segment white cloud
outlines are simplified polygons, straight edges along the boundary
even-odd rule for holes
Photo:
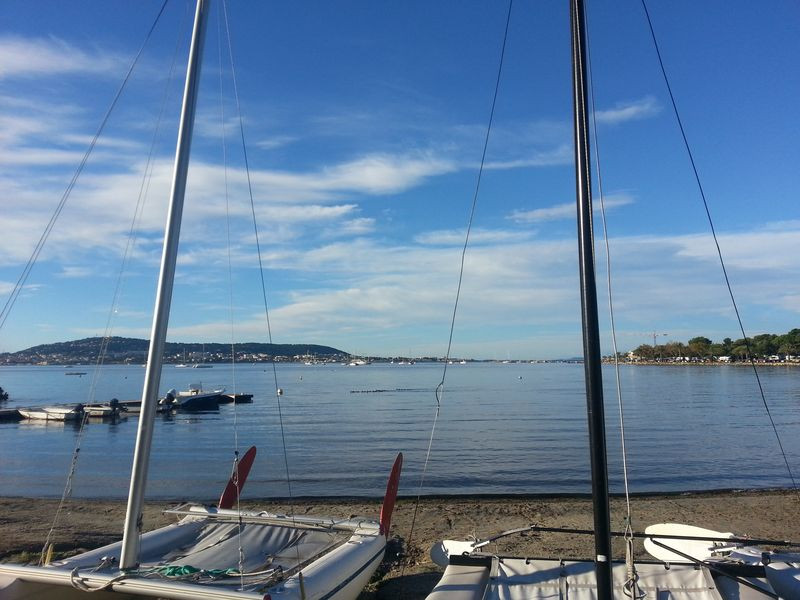
[[[473,229],[470,235],[470,244],[491,244],[517,242],[523,241],[529,238],[530,234],[526,232],[522,232],[503,230],[495,230]],[[418,235],[414,238],[417,243],[425,245],[430,245],[463,246],[466,234],[466,230],[441,230],[423,233]]]
[[[61,272],[59,273],[59,277],[66,278],[87,278],[95,275],[95,270],[89,267],[81,266],[62,266]]]
[[[270,150],[286,146],[298,140],[298,136],[282,135],[275,135],[255,142],[256,147],[266,150]]]
[[[366,234],[374,228],[374,221],[365,217],[355,217],[359,206],[354,203],[336,203],[342,194],[389,194],[419,185],[423,179],[454,169],[452,163],[427,156],[395,156],[380,154],[346,162],[316,171],[293,173],[253,169],[252,179],[257,200],[259,225],[277,233],[269,239],[279,240],[295,236],[285,227],[338,223],[327,234],[337,230],[354,235]],[[69,200],[52,234],[42,258],[55,257],[66,260],[83,250],[104,248],[118,254],[124,246],[142,180],[143,164],[122,161],[127,171],[98,174],[84,174]],[[200,239],[213,233],[208,218],[217,219],[229,214],[234,218],[250,220],[250,207],[246,174],[242,169],[230,168],[227,173],[228,189],[231,199],[226,207],[224,170],[216,165],[195,161],[190,168],[183,233],[184,240]],[[0,195],[16,199],[0,213],[0,227],[9,232],[0,245],[0,262],[19,260],[27,257],[47,222],[67,181],[65,177],[46,186],[39,180],[36,188],[21,185],[16,179],[0,179]],[[150,199],[145,203],[139,225],[141,231],[159,237],[164,225],[166,201],[170,185],[172,165],[168,158],[154,162],[148,184]],[[62,157],[57,153],[48,160]],[[120,141],[119,148],[127,146]]]
[[[348,204],[327,206],[315,204],[305,205],[279,205],[266,205],[257,209],[260,223],[273,222],[289,223],[336,220],[351,214],[358,209],[356,204]]]
[[[437,340],[444,344],[457,282],[459,248],[447,246],[388,246],[362,239],[331,244],[292,255],[286,267],[291,271],[302,270],[324,284],[320,288],[293,292],[271,312],[275,329],[285,339],[308,339],[349,340],[350,350],[380,353],[380,344],[397,344],[403,338],[428,339],[424,352],[441,353]],[[575,240],[521,240],[495,231],[497,241],[468,250],[455,338],[482,340],[461,347],[491,352],[495,341],[508,338],[508,329],[529,332],[531,340],[514,342],[523,356],[552,356],[578,353],[578,336],[568,333],[579,328]],[[611,240],[617,317],[621,330],[645,330],[660,323],[671,323],[670,333],[724,328],[724,323],[735,324],[720,271],[712,256],[699,245],[701,235],[617,237]],[[757,270],[738,258],[765,244],[770,233],[723,234],[726,246],[741,244],[744,248],[729,259],[729,271],[744,312],[751,316],[758,314],[756,307],[800,313],[800,282],[782,277],[786,269],[800,270],[800,257],[790,252],[787,259],[762,261]],[[800,231],[794,231],[775,243],[778,251],[800,245]],[[539,352],[540,334],[560,341]],[[598,265],[602,281],[604,265],[601,247]],[[436,235],[420,234],[418,242],[436,239]],[[765,327],[752,319],[749,326],[756,331]],[[605,318],[605,300],[601,299],[601,318]],[[404,347],[394,347],[395,352],[405,352]],[[557,335],[550,333],[555,329],[565,330]]]
[[[62,76],[66,73],[79,73],[96,74],[119,73],[121,63],[119,58],[108,51],[89,53],[57,38],[26,38],[14,35],[0,36],[0,79],[12,77],[39,77],[47,75]]]
[[[374,218],[361,217],[344,221],[337,226],[335,230],[328,228],[327,234],[331,236],[354,236],[365,235],[374,231],[376,222]]]
[[[532,151],[525,157],[506,160],[495,160],[489,161],[485,164],[485,168],[497,170],[506,169],[557,166],[571,164],[574,159],[573,151],[571,146],[567,144],[562,144],[554,148],[546,150],[536,150]]]
[[[363,353],[406,353],[412,346],[418,354],[441,354],[444,350],[457,282],[461,240],[456,231],[422,232],[414,243],[399,244],[363,237],[282,250],[280,255],[265,255],[272,320],[275,339],[324,343]],[[455,335],[457,352],[468,356],[505,357],[510,350],[518,357],[564,356],[578,353],[579,309],[574,239],[541,240],[521,237],[517,231],[486,230],[482,242],[468,249]],[[719,331],[734,320],[712,245],[706,236],[693,234],[676,236],[635,236],[611,238],[618,328],[623,332],[664,327],[677,340],[681,331]],[[786,275],[800,270],[800,257],[790,249],[800,247],[800,230],[721,233],[722,250],[734,249],[728,257],[729,272],[749,330],[771,329],[753,316],[765,312],[800,313],[800,281]],[[191,277],[180,280],[180,286],[191,285],[192,310],[175,310],[171,339],[230,339],[228,308],[215,311],[196,303],[224,298],[214,277]],[[237,289],[237,301],[249,306],[239,308],[235,336],[240,340],[263,339],[263,316],[258,315],[254,277],[249,277]],[[184,264],[207,267],[223,259],[222,247],[187,253]],[[115,334],[146,335],[146,325],[120,326]],[[253,256],[234,249],[234,261],[242,265]],[[602,282],[604,265],[603,248],[598,247],[598,271]],[[285,278],[301,279],[306,285],[280,287]],[[646,342],[625,338],[621,345]],[[604,301],[601,296],[601,318],[605,319]],[[770,246],[779,257],[762,250]],[[749,260],[755,252],[761,261]]]
[[[420,184],[425,178],[455,171],[458,167],[451,161],[431,155],[415,155],[395,156],[384,154],[374,154],[339,165],[323,169],[319,174],[315,185],[332,190],[355,190],[376,194],[389,194],[399,192]]]
[[[718,233],[719,244],[727,267],[743,270],[783,270],[790,274],[797,266],[797,251],[800,246],[800,235],[797,228],[780,230],[770,229],[736,233]],[[719,260],[718,254],[708,234],[682,237],[678,251],[678,255],[717,264]]]
[[[576,207],[575,203],[565,203],[544,208],[536,209],[525,211],[518,210],[511,213],[508,218],[521,223],[531,223],[576,218]],[[606,195],[602,202],[607,210],[631,204],[635,201],[633,198],[627,195],[621,194]],[[601,205],[599,197],[593,199],[593,207],[595,212],[600,211]]]
[[[595,117],[598,123],[609,124],[613,125],[632,120],[637,120],[647,118],[655,115],[659,113],[661,109],[660,105],[654,97],[648,96],[647,97],[634,101],[618,103],[614,108],[605,110],[599,110],[595,112]]]
[[[33,148],[23,148],[17,147],[4,150],[0,150],[0,161],[6,165],[27,166],[76,165],[81,159],[84,153],[83,151],[79,151]]]

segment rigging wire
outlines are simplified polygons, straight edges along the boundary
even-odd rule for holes
[[[241,514],[239,471],[239,461],[240,451],[238,429],[238,412],[236,402],[236,372],[234,314],[233,276],[231,245],[231,223],[226,131],[223,76],[222,23],[221,13],[225,4],[224,0],[217,7],[218,20],[217,27],[217,42],[219,73],[220,117],[222,144],[222,155],[223,163],[226,224],[227,257],[229,298],[231,353],[231,374],[233,390],[233,438],[234,448],[233,479],[235,483],[236,495],[237,528],[238,546],[238,561],[240,581],[240,589],[244,590],[244,567],[243,522]],[[231,55],[230,60],[234,62]]]
[[[169,89],[174,79],[174,75],[182,33],[185,29],[186,20],[184,17],[177,39],[160,107],[133,214],[120,267],[117,276],[111,304],[87,396],[87,404],[95,403],[96,391],[100,376],[100,368],[104,363],[113,330],[113,323],[120,301],[127,271],[138,236],[137,226],[141,219],[151,183],[154,168],[153,161],[169,96]],[[40,565],[47,563],[51,545],[66,502],[71,495],[73,483],[77,469],[83,437],[89,414],[84,411],[78,431],[65,486],[40,554]],[[125,81],[129,79],[133,69],[164,9],[163,5],[142,46],[139,50],[126,76]],[[104,125],[125,84],[124,81],[92,143],[92,148],[102,131]],[[85,164],[84,160],[74,178],[74,182]]]
[[[624,492],[626,511],[623,536],[626,544],[626,580],[623,586],[624,594],[636,600],[645,596],[637,584],[638,577],[635,570],[634,553],[633,521],[629,485],[629,478],[627,448],[625,432],[624,407],[620,374],[619,354],[617,341],[613,297],[611,254],[607,222],[596,114],[595,91],[591,55],[590,28],[587,21],[587,62],[589,81],[589,100],[591,107],[591,121],[601,218],[604,245],[605,249],[606,279],[611,338],[614,357],[614,370],[620,432],[620,439]]]
[[[232,83],[238,119],[238,126],[241,142],[254,234],[257,253],[262,300],[264,305],[265,322],[269,343],[273,344],[265,275],[253,191],[252,182],[245,138],[241,104],[233,58],[232,42],[227,7],[227,3],[223,1],[224,15],[230,61]],[[292,490],[290,469],[281,401],[282,390],[279,386],[274,353],[271,361],[274,389],[276,398],[287,487],[289,511],[291,522],[295,524],[293,491]],[[301,584],[302,589],[302,572],[300,572]],[[295,548],[298,554],[299,562],[299,548]]]
[[[710,209],[700,177],[698,168],[689,144],[688,139],[667,74],[648,8],[645,0],[641,0],[641,4],[644,11],[660,68],[670,100],[674,115],[681,134],[683,144],[693,171],[694,177],[715,245],[717,254],[727,288],[740,330],[742,334],[757,384],[762,402],[774,433],[794,490],[800,493],[778,430],[770,410],[752,352],[750,341],[745,331],[742,319],[737,305],[719,243]]]
[[[591,57],[591,42],[587,46],[587,62],[590,86],[589,93],[595,160],[603,237],[603,241],[605,249],[606,279],[612,348],[614,353],[614,368],[620,430],[624,490],[626,505],[626,530],[632,530],[630,494],[625,433],[623,403],[615,320],[615,316],[613,300],[612,276],[610,242],[608,232],[604,193],[596,115],[597,111],[595,101],[594,84]],[[587,26],[587,39],[591,36]]]
[[[509,0],[492,101],[477,177],[470,210],[464,242],[461,253],[457,287],[451,319],[446,353],[443,363],[442,377],[434,392],[436,402],[435,411],[416,499],[408,538],[406,543],[409,548],[414,531],[423,488],[431,454],[435,431],[440,413],[445,387],[446,374],[451,352],[456,319],[464,273],[465,259],[478,200],[482,175],[484,170],[489,140],[492,128],[503,68],[513,4],[513,0]],[[405,560],[400,574],[402,578],[406,565]]]
[[[1,331],[34,266],[38,259],[55,224],[58,219],[94,149],[100,136],[104,129],[148,42],[165,9],[168,0],[164,0],[158,13],[138,51],[128,69],[124,78],[92,139],[59,201],[13,289],[0,312],[0,329]]]

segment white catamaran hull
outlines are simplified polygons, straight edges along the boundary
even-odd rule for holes
[[[91,589],[93,598],[125,598],[156,597],[175,599],[228,598],[353,600],[369,581],[384,556],[386,539],[376,521],[333,521],[329,519],[298,518],[250,512],[242,514],[244,526],[239,536],[236,512],[194,506],[178,512],[188,515],[178,523],[146,534],[142,538],[142,564],[131,574],[122,574],[118,568],[121,542],[42,567],[0,564],[0,600],[85,598]],[[173,569],[188,565],[208,571],[239,570],[238,552],[229,552],[241,542],[244,553],[244,580],[235,574],[216,578],[199,573],[176,577],[157,573],[157,569],[167,567]],[[330,540],[349,530],[333,549]],[[296,572],[298,558],[302,567],[302,579]],[[280,580],[281,572],[286,572],[287,578]]]
[[[174,524],[141,535],[137,566],[124,570],[120,566],[125,540],[41,567],[0,563],[0,600],[85,598],[88,592],[95,598],[126,598],[157,597],[177,600],[190,599],[354,600],[369,581],[383,558],[398,488],[403,456],[398,454],[391,469],[379,521],[359,518],[340,519],[278,515],[262,511],[237,511],[232,508],[246,480],[257,450],[253,446],[242,457],[219,501],[219,508],[187,503],[166,512],[183,518]]]
[[[594,562],[547,559],[503,558],[484,554],[465,557],[453,557],[442,578],[426,600],[540,600],[559,598],[569,598],[573,600],[594,600],[598,597]],[[647,598],[677,597],[688,600],[767,600],[773,592],[766,580],[749,579],[763,587],[766,593],[741,585],[731,578],[713,575],[709,569],[691,564],[668,564],[657,562],[636,562],[637,585]],[[631,598],[624,588],[627,578],[627,570],[624,562],[614,562],[612,569],[614,598]]]

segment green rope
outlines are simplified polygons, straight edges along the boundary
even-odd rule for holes
[[[147,572],[154,573],[171,578],[177,578],[189,576],[197,574],[214,578],[232,577],[241,575],[239,570],[233,568],[225,569],[201,569],[188,565],[168,565],[160,567],[155,567]]]

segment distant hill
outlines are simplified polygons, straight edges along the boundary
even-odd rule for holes
[[[12,353],[0,353],[0,364],[42,364],[93,363],[97,361],[104,339],[99,337],[40,345]],[[345,352],[331,347],[312,344],[276,344],[249,342],[234,345],[237,359],[241,361],[258,362],[275,359],[283,361],[296,360],[310,356],[323,360],[350,356]],[[167,342],[164,354],[165,362],[224,362],[231,360],[231,345],[218,343],[183,343]],[[106,345],[106,363],[144,362],[149,346],[149,341],[144,339],[118,337],[105,338]]]

